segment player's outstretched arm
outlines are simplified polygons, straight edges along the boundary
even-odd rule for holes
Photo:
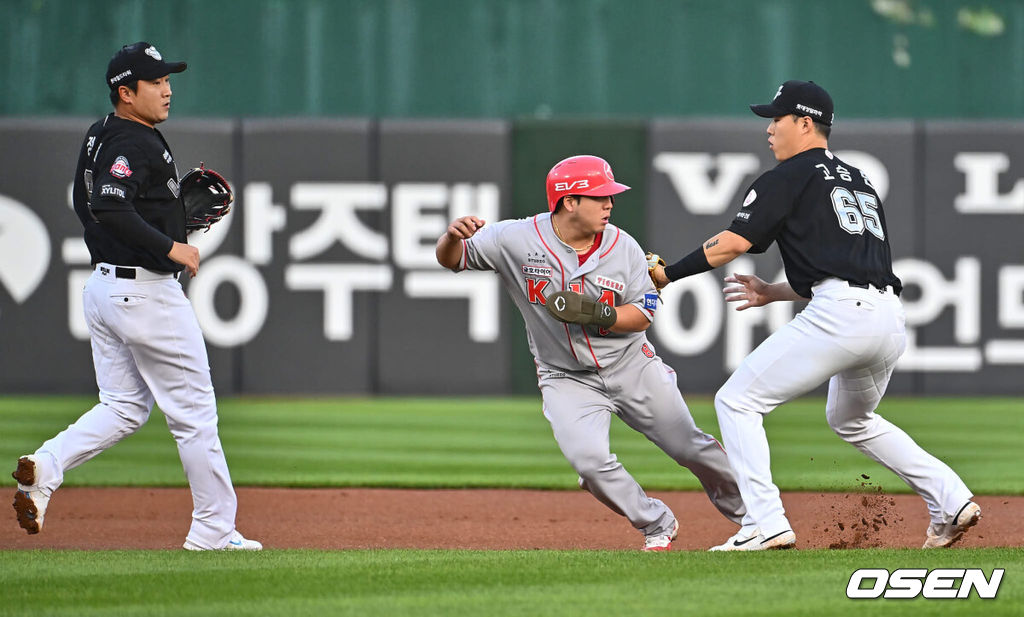
[[[754,275],[734,274],[725,278],[725,282],[732,284],[722,289],[727,302],[744,302],[735,309],[744,310],[748,308],[763,306],[776,301],[790,301],[807,300],[794,291],[787,281],[770,284]]]
[[[656,285],[659,289],[673,281],[710,270],[726,264],[748,251],[753,245],[749,240],[731,231],[725,230],[707,240],[707,241],[688,255],[677,262],[666,267],[658,266],[651,272]]]
[[[741,255],[745,254],[752,246],[751,242],[745,238],[731,231],[725,230],[705,242],[702,247],[709,264],[714,269],[730,262]]]
[[[448,269],[456,267],[461,259],[463,250],[462,241],[471,237],[486,224],[484,220],[474,216],[465,216],[454,220],[443,235],[439,238],[435,251],[436,258],[439,264]]]

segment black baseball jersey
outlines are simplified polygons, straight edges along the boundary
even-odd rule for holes
[[[800,153],[780,163],[773,169],[761,175],[748,189],[744,202],[728,230],[752,242],[751,253],[764,253],[774,241],[778,242],[788,281],[796,293],[809,298],[812,286],[818,281],[830,277],[840,278],[856,285],[872,284],[880,288],[891,285],[898,295],[903,286],[892,270],[892,258],[881,200],[867,177],[858,169],[841,161],[825,148],[814,148]]]
[[[130,266],[138,266],[155,271],[178,272],[184,268],[167,257],[174,241],[186,243],[185,212],[179,196],[178,175],[170,149],[160,132],[154,128],[110,114],[91,126],[83,143],[73,184],[73,200],[75,210],[84,227],[84,236],[94,264],[101,262]]]

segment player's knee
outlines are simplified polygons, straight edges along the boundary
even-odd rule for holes
[[[143,403],[132,401],[106,402],[106,404],[118,417],[123,427],[131,432],[135,432],[147,422],[152,408]]]
[[[770,412],[775,407],[770,407],[763,399],[750,393],[749,382],[728,380],[717,392],[715,398],[715,410],[720,419],[726,414],[755,414],[762,416]]]
[[[876,418],[862,417],[849,418],[827,413],[828,423],[833,432],[842,439],[849,442],[857,442],[868,438],[875,433],[874,428]]]
[[[216,422],[205,422],[172,420],[168,418],[168,426],[176,441],[183,443],[199,442],[208,443],[218,439],[218,431]]]
[[[589,482],[599,477],[601,473],[620,465],[614,457],[599,453],[586,453],[577,456],[570,461],[580,477]]]
[[[717,391],[714,401],[715,409],[718,414],[727,413],[740,413],[750,411],[749,405],[745,404],[743,393],[736,390],[727,383]]]
[[[599,475],[602,467],[601,463],[598,459],[592,458],[582,458],[574,461],[574,467],[578,475],[586,481],[592,480]]]
[[[130,430],[134,432],[141,428],[148,420],[149,416],[149,412],[148,410],[144,413],[128,418],[127,424]]]

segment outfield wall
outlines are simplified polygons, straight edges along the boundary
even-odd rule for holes
[[[612,162],[619,179],[635,188],[617,199],[613,220],[650,248],[674,260],[728,224],[749,183],[773,162],[765,143],[764,122],[664,119],[602,123],[588,121],[298,120],[173,120],[164,129],[181,172],[202,160],[229,175],[239,200],[233,213],[209,233],[192,237],[204,255],[200,277],[186,283],[209,346],[215,385],[222,394],[444,393],[449,394],[537,392],[520,318],[493,274],[445,272],[433,260],[433,245],[452,217],[473,212],[489,220],[544,210],[544,173],[558,159],[581,152],[601,153]],[[837,155],[867,172],[883,196],[898,273],[904,281],[910,344],[893,382],[892,392],[921,394],[1020,393],[1024,359],[1024,123],[888,122],[846,122],[837,126],[830,144]],[[0,336],[0,392],[92,393],[94,387],[87,334],[81,312],[81,290],[90,262],[68,199],[76,153],[89,118],[0,121]],[[650,336],[661,356],[677,369],[684,393],[714,392],[747,352],[794,313],[787,304],[740,313],[725,308],[718,270],[669,286]],[[761,256],[744,256],[730,268],[776,279],[782,271],[776,248]]]
[[[1024,1],[905,0],[215,0],[3,0],[0,9],[0,116],[35,114],[58,116],[101,114],[108,106],[102,73],[113,53],[126,43],[146,39],[168,58],[188,61],[187,72],[173,76],[175,113],[180,117],[305,116],[510,118],[520,116],[745,116],[747,103],[767,100],[785,79],[819,81],[838,102],[837,118],[1018,118],[1024,111],[1024,45]]]

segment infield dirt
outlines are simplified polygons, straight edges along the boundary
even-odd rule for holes
[[[643,537],[623,518],[615,515],[583,491],[330,489],[239,488],[238,530],[269,548],[352,549],[387,548],[530,549],[639,549]],[[174,488],[63,488],[53,495],[41,534],[29,536],[18,526],[13,509],[8,506],[6,522],[0,523],[0,549],[179,549],[188,530],[192,505],[189,490]],[[922,500],[918,496],[866,493],[784,493],[783,500],[797,536],[797,548],[918,548],[923,543],[929,515]],[[682,525],[672,550],[703,550],[731,536],[738,527],[719,515],[702,492],[650,492],[670,505]],[[955,546],[970,547],[1024,546],[1024,497],[981,496],[975,500],[983,508],[983,519]]]

